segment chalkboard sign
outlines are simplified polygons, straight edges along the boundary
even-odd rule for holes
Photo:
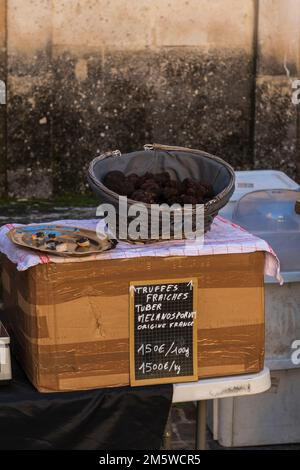
[[[130,282],[130,376],[132,385],[138,385],[192,381],[198,380],[197,367],[197,279],[193,278],[186,279],[141,281]]]

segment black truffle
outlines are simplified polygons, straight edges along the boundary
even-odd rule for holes
[[[170,180],[170,176],[169,173],[165,172],[163,172],[154,175],[154,178],[157,183],[162,186],[166,186]]]
[[[133,182],[127,177],[126,176],[124,180],[123,180],[121,192],[119,192],[119,194],[124,195],[128,197],[131,197],[131,194],[135,191],[135,187]]]
[[[141,189],[147,192],[150,192],[156,195],[157,196],[159,196],[161,192],[161,189],[154,179],[149,179],[141,185]]]
[[[123,173],[119,172],[115,171],[117,172],[111,172],[105,177],[104,182],[107,188],[116,193],[120,195],[128,196],[132,195],[131,194],[135,189],[135,187],[133,183],[127,178],[129,177],[125,177]]]
[[[124,190],[124,185],[125,177],[123,173],[119,171],[111,171],[105,176],[103,182],[106,187],[112,191],[113,191],[119,194],[123,194],[122,190]]]
[[[142,186],[145,182],[149,180],[153,180],[154,178],[154,177],[153,173],[149,172],[147,172],[142,176],[140,178],[140,185]]]
[[[183,189],[181,181],[175,180],[171,180],[167,182],[166,187],[171,188],[172,188],[176,189],[179,193],[182,192]]]
[[[182,194],[180,197],[180,202],[183,204],[192,204],[194,205],[198,203],[197,197],[196,197],[192,195],[186,194]]]
[[[197,182],[190,178],[185,178],[182,183],[183,186],[185,190],[193,188],[193,189],[197,189]]]
[[[206,190],[205,197],[208,198],[213,198],[215,194],[214,193],[213,186],[211,184],[207,183],[201,183],[202,185]]]
[[[124,179],[125,177],[124,173],[120,171],[115,170],[115,171],[108,172],[104,178],[104,183],[109,183],[112,181],[119,181]]]
[[[199,204],[204,203],[211,199],[214,195],[212,184],[196,181],[191,178],[186,178],[182,181],[176,180],[172,180],[168,172],[155,173],[147,172],[143,175],[139,177],[136,173],[132,173],[125,177],[124,173],[120,171],[111,171],[104,177],[104,184],[110,189],[120,195],[125,195],[134,200],[150,204],[159,203],[165,203],[172,205],[176,203],[182,204]]]
[[[179,205],[181,204],[180,199],[178,196],[174,197],[170,196],[165,202],[167,204],[171,206],[171,205],[175,204],[179,204]]]
[[[140,189],[140,190],[135,191],[131,196],[132,199],[134,200],[148,204],[152,204],[156,203],[156,199],[154,194],[150,192],[145,191]]]
[[[137,174],[133,173],[132,173],[127,176],[127,180],[133,184],[134,188],[135,189],[139,189],[140,185],[140,178]]]
[[[170,187],[166,187],[163,192],[163,199],[166,201],[173,200],[177,198],[178,200],[179,196],[179,193],[177,189],[175,188]]]

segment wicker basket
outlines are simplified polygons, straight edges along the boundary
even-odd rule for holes
[[[154,172],[167,171],[175,179],[183,179],[188,177],[211,184],[214,190],[215,196],[204,205],[204,228],[205,232],[209,230],[213,220],[221,208],[227,204],[235,188],[235,176],[233,168],[226,162],[220,158],[199,150],[156,144],[146,144],[143,151],[134,152],[122,155],[119,151],[108,152],[97,157],[90,163],[88,173],[88,180],[91,187],[98,197],[101,203],[109,203],[115,206],[117,215],[119,206],[119,195],[106,187],[102,182],[105,176],[109,171],[118,170],[122,171],[126,174],[135,173],[142,175],[148,171]],[[150,219],[151,204],[143,204],[147,211]],[[140,240],[138,241],[146,243],[162,240],[162,235],[158,240]],[[128,199],[128,207],[138,202]],[[128,238],[127,241],[137,242]],[[195,207],[193,211],[195,216]],[[173,238],[171,230],[171,239]]]

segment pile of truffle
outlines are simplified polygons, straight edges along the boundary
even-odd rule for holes
[[[106,187],[117,194],[126,196],[131,199],[149,204],[160,204],[164,203],[171,205],[176,203],[181,205],[188,204],[202,204],[208,201],[214,196],[212,186],[204,182],[199,182],[189,178],[180,181],[171,179],[169,173],[165,172],[155,174],[148,172],[141,176],[134,173],[127,175],[120,171],[110,171],[104,178],[103,183]]]

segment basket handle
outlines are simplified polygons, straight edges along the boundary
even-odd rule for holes
[[[110,157],[120,157],[122,155],[120,150],[114,150],[112,151],[108,151],[101,154],[97,157],[95,157],[99,160],[101,160]]]
[[[159,150],[172,151],[170,150],[176,151],[191,152],[193,153],[206,154],[206,152],[198,149],[193,149],[184,147],[164,145],[165,144],[152,143],[154,144],[145,144],[144,146],[144,150],[146,151]]]
[[[144,146],[144,150],[147,151],[157,150],[172,151],[179,151],[207,156],[211,159],[222,162],[224,164],[228,167],[233,171],[233,168],[228,163],[223,161],[223,160],[216,156],[208,153],[202,150],[184,147],[178,146],[171,146],[162,144],[154,143],[152,144],[145,144]]]

